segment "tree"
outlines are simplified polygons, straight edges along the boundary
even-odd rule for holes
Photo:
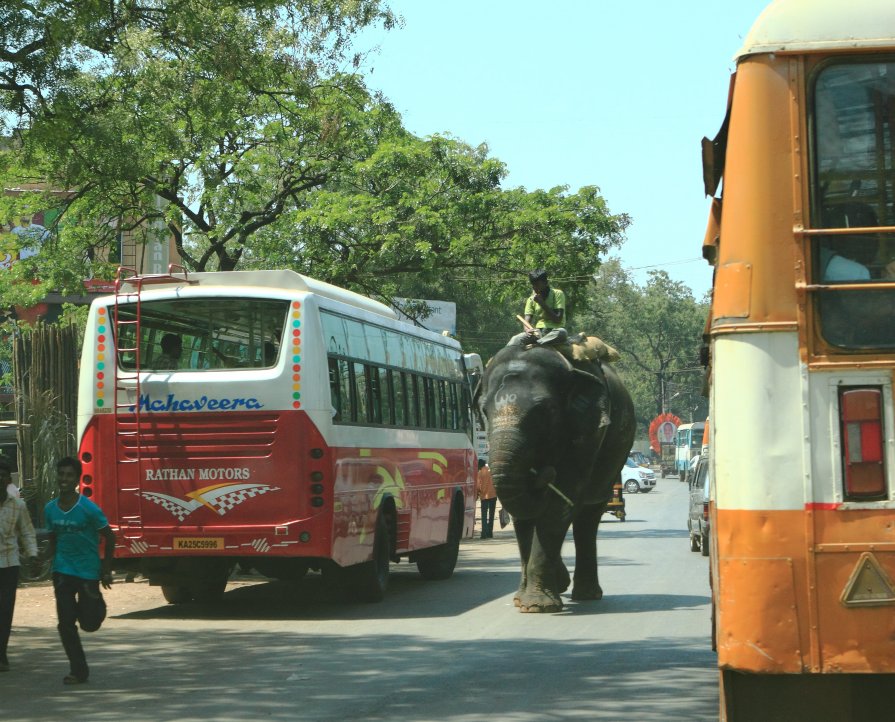
[[[305,0],[301,2],[198,0],[158,0],[66,3],[36,0],[3,7],[0,64],[0,104],[4,125],[14,136],[1,168],[7,187],[42,180],[48,188],[69,190],[65,196],[40,200],[61,206],[54,241],[67,250],[66,257],[95,261],[97,249],[113,247],[122,229],[138,230],[145,239],[172,234],[187,263],[196,270],[231,269],[239,262],[249,236],[277,221],[302,192],[321,185],[349,157],[356,116],[364,112],[368,94],[354,75],[336,72],[344,65],[352,34],[371,23],[394,24],[394,17],[376,0]],[[56,273],[41,260],[17,265],[18,277],[32,276],[40,263],[40,277],[57,288],[70,285],[83,269]]]
[[[639,426],[645,430],[653,416],[668,411],[687,421],[704,419],[707,414],[707,401],[702,395],[704,373],[699,363],[699,354],[708,308],[707,303],[695,301],[690,289],[685,284],[671,280],[665,271],[650,271],[647,286],[640,288],[616,259],[612,259],[601,266],[591,288],[589,310],[581,316],[581,328],[587,326],[620,351],[622,357],[617,366],[634,399]]]
[[[395,18],[375,0],[307,0],[301,2],[145,1],[86,4],[83,12],[62,3],[40,3],[76,25],[70,49],[43,56],[25,50],[56,37],[51,31],[26,33],[18,21],[4,37],[7,52],[0,63],[4,106],[20,115],[15,142],[0,168],[7,178],[47,179],[52,187],[66,189],[48,263],[43,253],[18,265],[8,281],[40,277],[46,287],[71,288],[88,272],[105,273],[99,260],[125,227],[146,238],[173,235],[181,255],[193,271],[284,266],[382,298],[411,295],[401,289],[413,284],[434,288],[451,283],[477,291],[467,278],[510,278],[483,296],[504,301],[525,292],[524,270],[543,265],[559,276],[593,274],[607,249],[622,242],[628,216],[611,214],[597,188],[536,190],[501,188],[507,168],[483,146],[473,147],[446,135],[422,139],[407,132],[389,102],[367,90],[361,77],[343,70],[352,32],[376,21],[392,25]],[[69,62],[70,53],[81,53],[81,62]]]

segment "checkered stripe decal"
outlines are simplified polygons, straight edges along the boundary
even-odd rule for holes
[[[217,512],[222,516],[233,508],[246,500],[264,494],[273,489],[270,487],[255,487],[239,489],[223,495],[210,502]]]

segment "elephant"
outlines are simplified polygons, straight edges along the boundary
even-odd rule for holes
[[[498,497],[513,519],[522,565],[521,581],[513,602],[524,612],[558,612],[564,607],[561,596],[571,581],[561,557],[561,547],[572,524],[576,555],[572,600],[598,600],[603,596],[598,577],[596,536],[600,520],[633,442],[636,423],[632,399],[612,367],[599,361],[571,360],[557,348],[516,341],[500,350],[487,365],[476,395],[477,408],[484,418],[489,448],[489,463]]]

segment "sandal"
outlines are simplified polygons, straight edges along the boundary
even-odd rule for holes
[[[75,675],[70,674],[63,677],[63,684],[68,685],[74,685],[86,683],[88,681],[87,678],[81,678]]]

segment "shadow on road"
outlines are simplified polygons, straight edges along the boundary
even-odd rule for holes
[[[87,642],[92,671],[90,684],[68,689],[60,684],[64,661],[54,629],[23,630],[31,642],[27,651],[14,655],[15,671],[5,674],[3,720],[128,722],[207,719],[222,722],[241,720],[453,720],[467,722],[488,716],[500,720],[631,720],[631,699],[636,699],[636,721],[709,720],[716,714],[717,692],[706,680],[713,657],[704,640],[651,638],[634,643],[623,642],[478,639],[446,640],[416,635],[374,634],[347,636],[290,630],[268,625],[241,631],[226,629],[156,628],[139,637],[112,624]]]

